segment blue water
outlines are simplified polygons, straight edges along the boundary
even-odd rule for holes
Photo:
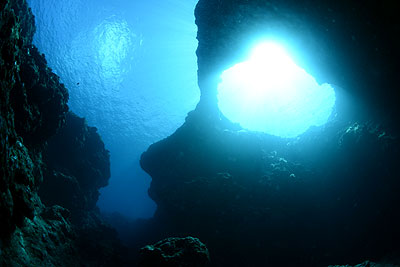
[[[246,61],[237,64],[222,73],[218,89],[218,98],[219,108],[226,117],[233,122],[238,123],[244,128],[286,138],[293,138],[305,132],[312,126],[321,126],[326,124],[332,113],[336,99],[335,92],[332,86],[326,83],[320,85],[313,76],[309,74],[295,63],[283,45],[275,41],[269,40],[260,42],[252,48]]]
[[[195,53],[197,46],[196,34],[197,28],[194,22],[194,8],[197,0],[145,0],[140,1],[118,0],[111,1],[47,0],[28,0],[36,19],[37,31],[33,42],[46,57],[49,65],[69,90],[70,96],[69,106],[72,111],[87,119],[89,125],[97,127],[111,155],[111,177],[109,186],[101,190],[101,194],[98,204],[101,210],[108,212],[116,211],[132,218],[142,218],[151,217],[155,210],[155,205],[147,194],[151,178],[139,168],[139,156],[149,145],[171,134],[183,123],[187,112],[193,110],[199,99],[199,90],[197,86],[197,59]]]

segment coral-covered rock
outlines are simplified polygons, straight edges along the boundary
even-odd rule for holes
[[[191,237],[186,237],[184,238],[168,238],[160,241],[152,245],[148,245],[142,248],[140,252],[141,253],[139,266],[147,267],[180,266],[180,267],[189,266],[197,267],[209,265],[210,261],[209,253],[207,248],[199,239]]]

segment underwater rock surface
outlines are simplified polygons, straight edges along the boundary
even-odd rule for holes
[[[376,263],[368,261],[365,261],[365,262],[353,266],[349,265],[331,265],[327,267],[396,267],[399,265],[395,265],[388,263]]]
[[[309,133],[295,140],[280,139],[276,137],[237,130],[222,122],[209,125],[209,121],[201,121],[202,116],[195,111],[188,116],[186,123],[171,136],[153,145],[142,156],[141,165],[153,178],[149,194],[158,206],[153,229],[147,230],[161,236],[165,233],[177,236],[187,234],[197,236],[206,243],[216,266],[254,266],[258,264],[276,266],[324,266],[337,262],[359,262],[366,258],[378,259],[398,248],[399,228],[400,220],[397,203],[400,203],[398,159],[400,146],[398,140],[371,126],[352,124],[345,127],[334,125],[335,130],[330,129],[319,133]],[[316,151],[317,157],[303,152],[311,147]]]
[[[87,126],[84,120],[68,112],[68,91],[48,66],[45,57],[31,44],[35,30],[34,17],[25,0],[7,0],[0,3],[0,49],[1,53],[0,62],[0,140],[0,266],[105,266],[122,265],[120,254],[123,249],[117,238],[116,232],[103,222],[95,205],[99,194],[98,189],[107,185],[110,176],[109,155],[94,127]]]
[[[147,267],[156,266],[189,266],[208,266],[210,260],[207,248],[199,239],[191,237],[186,237],[184,238],[168,238],[160,241],[152,245],[148,245],[142,248],[140,252],[141,256],[139,266]]]
[[[39,191],[39,195],[43,203],[49,206],[54,205],[59,205],[68,208],[72,213],[73,217],[77,217],[82,213],[95,209],[96,204],[99,194],[99,189],[107,185],[110,177],[110,160],[109,151],[105,149],[104,144],[99,136],[95,127],[87,126],[85,120],[69,112],[66,116],[66,125],[60,130],[58,134],[49,139],[48,145],[44,151],[43,158],[46,163],[46,168],[44,174],[44,179]]]
[[[153,177],[149,194],[158,206],[154,219],[136,222],[132,235],[133,249],[162,239],[141,251],[148,264],[167,264],[193,266],[207,264],[209,258],[207,249],[199,240],[203,241],[210,250],[213,266],[323,266],[346,263],[352,266],[367,259],[378,262],[387,255],[399,256],[400,224],[400,185],[398,123],[398,92],[393,91],[399,84],[398,26],[391,2],[376,3],[339,1],[334,6],[324,1],[316,3],[312,1],[200,0],[196,10],[198,33],[199,84],[202,92],[201,102],[196,110],[189,114],[184,125],[169,137],[151,146],[141,157],[141,167]],[[45,57],[31,44],[35,29],[33,16],[24,0],[7,0],[0,3],[0,162],[0,266],[123,266],[129,264],[123,256],[127,251],[119,242],[115,231],[104,222],[96,207],[99,188],[106,186],[110,175],[109,155],[95,128],[87,125],[83,119],[67,111],[68,92],[46,63]],[[323,127],[310,130],[297,139],[284,139],[242,130],[222,117],[216,108],[216,91],[219,73],[240,60],[246,33],[271,24],[276,19],[283,28],[300,34],[299,47],[313,52],[314,60],[307,58],[308,68],[319,80],[335,83],[377,107],[370,120],[339,120],[342,114]],[[360,266],[380,266],[371,262],[363,262]],[[194,236],[199,238],[164,238]],[[393,266],[399,265],[393,256]],[[171,250],[176,257],[168,257]]]
[[[316,3],[312,1],[200,0],[195,10],[199,44],[197,52],[199,68],[199,84],[202,94],[198,108],[189,114],[184,125],[172,135],[153,145],[141,156],[141,167],[153,177],[149,194],[158,205],[155,217],[146,230],[149,238],[157,240],[166,236],[196,236],[206,243],[214,266],[326,266],[339,263],[357,264],[366,260],[378,261],[388,254],[399,255],[400,222],[399,207],[400,172],[398,168],[400,145],[398,137],[399,94],[396,90],[400,77],[394,73],[399,63],[397,28],[389,1],[381,5],[374,2],[341,1],[333,3],[322,1]],[[365,102],[369,112],[363,117],[349,119],[340,101],[331,122],[322,127],[309,129],[305,134],[293,139],[283,139],[258,133],[244,131],[224,118],[217,109],[217,88],[220,73],[243,59],[242,51],[250,44],[248,40],[264,34],[268,35],[281,30],[296,47],[304,52],[303,67],[320,81],[337,84],[355,97],[358,103]]]
[[[2,236],[9,236],[17,226],[22,226],[25,217],[33,219],[35,215],[35,210],[39,203],[36,193],[37,187],[42,179],[40,149],[46,138],[55,133],[58,128],[63,124],[65,114],[68,108],[66,104],[68,97],[66,89],[58,82],[57,78],[46,66],[44,56],[39,54],[37,50],[31,44],[35,29],[33,16],[27,6],[25,1],[7,1],[2,3],[1,10],[1,37],[0,41],[1,53],[1,99],[0,103],[1,149],[1,170],[0,189],[1,193],[0,210]],[[43,98],[38,98],[42,94]]]

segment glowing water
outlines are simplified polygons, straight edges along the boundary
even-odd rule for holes
[[[41,52],[45,54],[50,67],[57,73],[68,89],[70,97],[69,106],[73,112],[87,119],[89,125],[96,126],[111,156],[111,178],[108,186],[102,189],[98,204],[102,211],[111,212],[115,211],[134,218],[152,216],[156,207],[147,192],[151,179],[139,166],[139,157],[151,144],[171,134],[184,123],[187,113],[194,109],[199,99],[199,89],[197,85],[197,60],[195,52],[197,47],[195,18],[193,12],[197,0],[152,0],[142,1],[120,0],[108,1],[104,0],[92,1],[70,0],[66,1],[52,0],[28,0],[35,15],[37,29],[34,42]]]
[[[303,69],[296,65],[283,48],[274,42],[264,42],[254,48],[250,57],[247,61],[237,64],[223,72],[221,76],[222,80],[218,87],[218,94],[219,108],[224,115],[233,122],[239,123],[244,128],[254,131],[259,131],[282,137],[295,137],[303,133],[311,126],[320,126],[326,123],[331,114],[336,99],[334,89],[328,84],[319,85],[314,78]]]

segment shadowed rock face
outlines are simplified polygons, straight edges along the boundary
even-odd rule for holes
[[[210,250],[212,262],[218,266],[268,265],[278,266],[323,266],[338,262],[360,262],[366,258],[378,259],[398,248],[396,241],[400,236],[397,225],[400,221],[397,204],[400,200],[397,192],[400,188],[397,161],[400,146],[397,139],[383,135],[382,131],[368,125],[355,124],[344,126],[331,125],[325,130],[310,132],[295,140],[285,140],[265,135],[233,130],[221,124],[203,124],[191,113],[185,124],[171,136],[153,145],[142,155],[141,162],[143,169],[153,177],[149,194],[158,206],[153,225],[149,230],[148,236],[155,239],[170,235],[192,235],[204,240]]]
[[[68,92],[57,76],[47,65],[45,58],[31,43],[35,29],[34,18],[25,0],[1,1],[0,11],[0,157],[0,266],[85,266],[122,265],[118,252],[122,249],[117,239],[115,231],[103,222],[95,206],[98,196],[98,190],[106,185],[110,176],[109,164],[109,155],[95,128],[87,126],[83,119],[67,112]]]
[[[68,94],[63,85],[58,82],[58,78],[46,65],[46,60],[31,43],[35,29],[34,18],[25,1],[3,1],[1,8],[1,36],[0,40],[1,54],[1,68],[0,75],[1,85],[0,102],[1,166],[0,189],[1,193],[0,211],[2,235],[7,236],[18,226],[22,225],[25,217],[33,219],[40,202],[36,194],[37,187],[42,179],[40,148],[48,137],[54,134],[64,122],[65,113],[69,110],[67,106]]]
[[[399,76],[395,74],[399,63],[398,41],[395,37],[399,30],[394,21],[391,2],[376,2],[341,1],[333,3],[326,1],[312,1],[200,0],[195,10],[199,44],[197,52],[199,81],[202,97],[197,109],[188,115],[185,124],[169,137],[149,147],[141,159],[141,167],[153,177],[149,193],[158,206],[155,218],[148,227],[148,237],[159,240],[167,235],[185,236],[193,235],[205,242],[210,250],[212,261],[216,266],[323,266],[340,263],[356,264],[367,259],[377,260],[391,253],[398,253],[399,223],[398,192],[400,188],[398,162],[400,144],[396,136],[398,128],[398,96],[397,87]],[[337,108],[336,118],[323,127],[311,129],[298,138],[288,140],[250,132],[242,131],[222,117],[217,108],[216,93],[220,72],[245,58],[244,49],[251,44],[248,39],[281,29],[296,48],[304,52],[303,67],[320,81],[336,84],[353,94],[358,102],[365,101],[368,119],[345,119],[345,109]]]
[[[66,124],[60,132],[50,139],[44,153],[43,157],[46,163],[46,170],[44,174],[44,181],[40,188],[39,194],[43,202],[47,205],[59,205],[67,208],[76,216],[83,212],[93,210],[95,207],[99,194],[98,190],[102,187],[106,186],[110,177],[110,164],[109,153],[97,132],[96,128],[87,126],[85,120],[77,116],[72,113],[68,113],[66,117]]]

